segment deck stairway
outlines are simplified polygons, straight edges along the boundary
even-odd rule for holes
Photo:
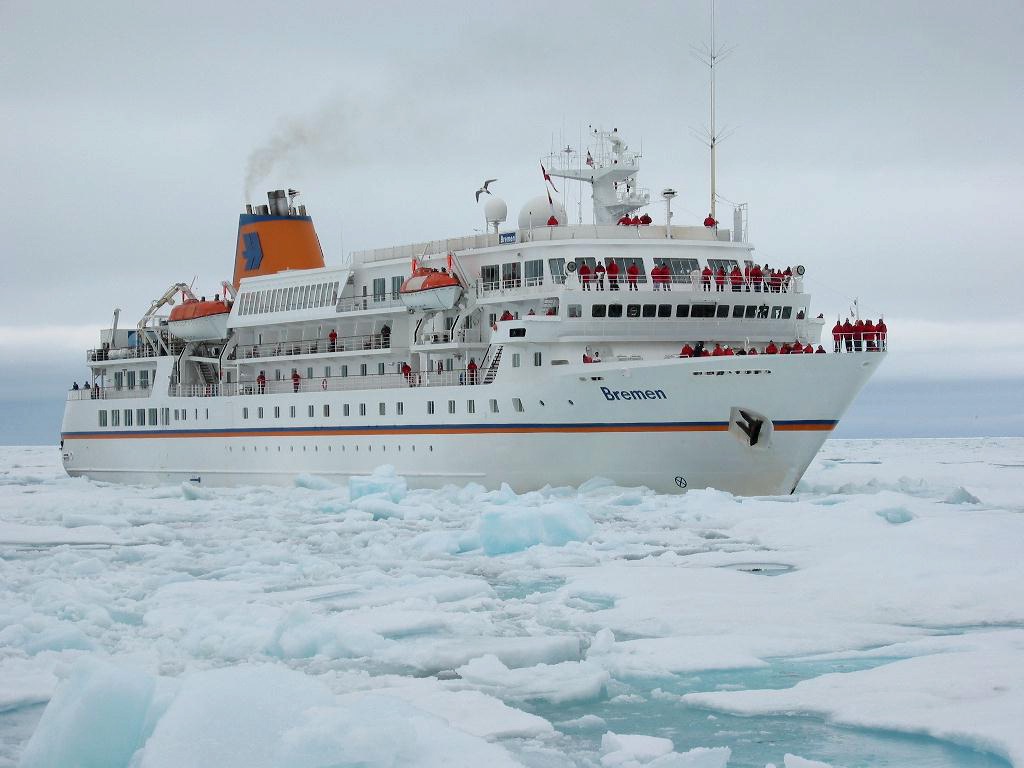
[[[503,349],[503,346],[499,346],[495,354],[493,359],[488,367],[482,384],[490,384],[495,380],[499,367]]]

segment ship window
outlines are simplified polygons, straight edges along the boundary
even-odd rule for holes
[[[151,426],[158,426],[158,408],[149,408],[148,411],[148,424]]]
[[[542,353],[538,351],[534,353],[533,362],[534,366],[542,366]]]
[[[308,379],[312,379],[314,374],[314,370],[312,366],[311,366],[307,368],[306,378]]]
[[[374,278],[373,283],[373,301],[383,301],[386,297],[386,278]]]
[[[323,417],[328,419],[330,415],[330,408],[329,404],[324,404],[322,409]],[[365,405],[361,406],[362,415],[365,415]]]
[[[174,420],[176,421],[180,420],[180,413],[179,409],[175,409],[174,412]]]
[[[274,417],[275,419],[280,418],[280,407],[275,405],[274,410]]]
[[[259,407],[257,410],[257,418],[262,419],[264,418],[264,411],[263,407]]]
[[[341,376],[343,377],[347,377],[348,375],[348,368],[347,364],[341,366]]]
[[[378,372],[377,370],[378,375],[383,375],[385,372],[385,365],[383,362],[379,363],[378,364]]]
[[[556,284],[563,284],[565,281],[565,271],[564,273],[565,260],[557,258],[548,259],[549,272],[552,278],[552,282]]]
[[[396,415],[404,415],[404,402],[400,401],[396,403]]]
[[[366,416],[367,412],[365,403],[360,403],[359,406],[359,415],[362,416]]]
[[[792,306],[785,306],[782,310],[782,319],[790,319],[792,312]]]
[[[343,416],[347,417],[350,416],[350,405],[348,404],[344,404],[343,407]]]
[[[249,417],[249,409],[245,406],[242,410],[242,415],[243,419],[248,419]]]
[[[117,371],[114,375],[114,386],[115,390],[121,390],[124,385],[124,371]]]
[[[642,311],[642,316],[645,318],[652,318],[656,316],[657,310],[656,305],[652,304],[644,304]]]
[[[502,288],[511,288],[520,287],[521,283],[521,265],[517,262],[509,262],[501,265],[502,279]]]
[[[144,369],[139,372],[140,389],[147,389],[149,385],[149,370]]]
[[[327,287],[327,283],[322,283],[318,286],[317,299],[317,307],[323,307],[326,302]]]
[[[755,318],[756,313],[756,309],[757,309],[755,305],[748,305],[745,310],[744,318],[751,319]]]
[[[475,414],[475,400],[467,400],[467,413],[471,414]]]
[[[736,260],[728,259],[708,259],[708,264],[713,271],[717,272],[719,268],[723,269],[727,275],[729,274],[734,267],[738,266],[738,262]]]
[[[675,283],[691,283],[691,273],[700,269],[698,260],[694,259],[668,258],[663,260],[663,263],[668,265],[672,276]]]
[[[435,410],[434,401],[428,401],[427,404],[427,413],[432,416],[435,412]]]
[[[110,415],[110,423],[112,427],[116,427],[120,425],[120,410],[111,410]]]
[[[608,317],[613,318],[622,318],[622,309],[623,309],[621,304],[609,304],[608,307]]]
[[[326,378],[330,378],[331,376],[331,366],[325,366],[324,371],[324,377]]]
[[[302,308],[306,309],[311,307],[311,302],[312,288],[311,284],[303,287],[303,297]]]
[[[512,356],[512,368],[516,368],[520,367],[520,354],[514,353]]]
[[[282,373],[280,369],[276,369],[275,372],[275,379],[276,381],[280,381],[282,377]]]
[[[517,412],[523,412],[523,406],[522,402],[520,398],[513,398],[512,401],[514,410]]]
[[[582,310],[581,305],[577,304],[569,304],[568,307],[568,317],[573,318],[578,318],[582,317]]]
[[[627,317],[631,318],[635,318],[640,317],[641,308],[640,305],[632,304],[627,305]]]
[[[295,287],[288,287],[286,295],[286,309],[290,311],[295,309],[295,294],[296,290]]]
[[[337,304],[338,300],[338,293],[339,281],[332,282],[332,287],[331,304]]]
[[[361,365],[360,363],[360,375],[362,376],[366,376],[367,374],[367,365],[366,363],[362,363]]]
[[[716,317],[721,318],[727,318],[729,315],[729,305],[718,305],[716,309]]]
[[[379,405],[379,415],[383,416],[386,415],[386,405],[384,402],[380,402]]]
[[[391,299],[396,300],[400,298],[400,292],[401,286],[404,281],[403,276],[400,275],[391,277]]]
[[[291,407],[290,405],[290,414],[289,414],[291,418],[296,418],[297,412],[296,406],[292,405]]]
[[[136,418],[137,426],[146,426],[146,409],[136,409]]]
[[[745,309],[744,305],[737,305],[733,307],[732,316],[735,319],[744,317]]]
[[[453,415],[456,411],[456,400],[448,400],[448,412]]]
[[[315,415],[315,406],[311,404],[307,406],[307,416],[312,419]]]
[[[481,267],[481,277],[484,290],[493,290],[499,287],[500,274],[498,265],[486,265]]]
[[[187,418],[187,409],[182,409],[181,412],[181,420],[186,422]]]
[[[684,318],[689,317],[690,313],[690,309],[689,305],[685,304],[681,304],[676,306],[675,316],[678,318]]]
[[[127,371],[127,389],[134,389],[136,385],[136,371]]]
[[[773,306],[771,309],[771,319],[778,319],[781,317],[782,307],[778,306]]]
[[[527,286],[537,286],[543,284],[543,260],[539,259],[524,262],[524,272]]]
[[[133,414],[131,409],[124,409],[124,425],[127,427],[133,426]]]
[[[696,318],[709,318],[714,316],[715,310],[715,306],[710,304],[700,304],[696,305],[693,305],[691,312],[691,317]]]
[[[489,406],[491,413],[499,413],[498,402],[496,399],[489,399]]]
[[[107,427],[108,415],[106,410],[99,410],[98,413],[98,427]]]
[[[605,317],[607,313],[607,307],[603,304],[594,304],[592,307],[592,317],[597,318],[601,318]]]

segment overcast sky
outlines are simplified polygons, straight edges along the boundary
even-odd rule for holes
[[[301,188],[331,264],[350,250],[469,234],[483,219],[472,195],[482,179],[496,176],[513,221],[522,201],[543,191],[537,161],[554,146],[578,143],[588,124],[618,128],[633,148],[644,147],[640,183],[654,191],[676,187],[676,223],[698,223],[707,212],[707,151],[690,134],[707,122],[707,73],[689,51],[707,38],[707,0],[663,2],[370,3],[0,2],[0,177],[8,182],[0,209],[5,297],[0,313],[0,416],[22,402],[61,398],[69,380],[85,376],[84,354],[117,305],[131,324],[169,284],[184,279],[208,294],[231,273],[237,219],[253,160],[273,160],[253,190],[258,203],[268,188]],[[1018,234],[1024,203],[1024,2],[746,2],[719,0],[718,41],[734,47],[719,73],[719,125],[736,131],[720,145],[718,187],[725,199],[750,203],[750,231],[761,263],[806,265],[815,311],[846,314],[855,295],[867,315],[885,314],[894,346],[879,379],[1001,379],[1012,390],[1024,378],[1024,331],[1015,272],[1024,264]],[[660,201],[650,212],[663,222]]]

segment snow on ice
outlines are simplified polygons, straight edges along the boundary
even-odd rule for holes
[[[576,489],[559,487],[521,494],[472,485],[415,491],[388,466],[340,486],[305,475],[288,488],[121,487],[65,477],[53,449],[0,447],[0,766],[52,767],[492,765],[683,768],[846,765],[1024,766],[1024,440],[828,441],[793,497],[740,498],[711,490],[670,497],[596,478]]]

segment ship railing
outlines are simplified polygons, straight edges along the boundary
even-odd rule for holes
[[[314,394],[323,392],[392,389],[416,387],[437,387],[478,385],[483,383],[483,373],[478,369],[474,374],[463,368],[440,372],[413,372],[407,375],[399,373],[373,374],[362,376],[341,376],[302,378],[297,382],[287,377],[280,380],[269,380],[264,383],[250,381],[215,384],[170,385],[169,395],[175,397],[253,396],[279,394]]]
[[[164,356],[163,350],[158,350],[147,345],[130,347],[114,348],[105,347],[86,350],[87,362],[115,362],[122,360],[149,358],[160,356]],[[172,340],[168,344],[169,355],[178,355],[185,347],[184,343]]]
[[[390,349],[390,334],[377,333],[349,336],[338,336],[333,342],[329,337],[310,339],[272,342],[250,345],[240,344],[236,346],[229,358],[235,360],[241,359],[279,357],[316,354],[327,354],[340,352]]]
[[[342,299],[336,304],[336,311],[339,313],[352,312],[400,307],[405,307],[399,296],[392,294],[379,295],[379,294],[375,296],[366,296]]]
[[[601,291],[631,291],[631,285],[635,284],[637,291],[656,292],[727,293],[804,293],[802,277],[794,276],[775,285],[767,281],[756,282],[746,279],[734,285],[727,275],[725,283],[717,284],[713,275],[706,283],[700,272],[663,276],[658,279],[646,274],[637,275],[633,280],[621,273],[615,278],[610,278],[606,275],[600,280],[592,274],[585,282],[575,275],[568,282],[572,290]],[[475,286],[477,298],[504,296],[526,297],[556,290],[553,286],[566,286],[567,278],[563,275],[555,275],[545,292],[543,278],[491,280],[478,279]]]
[[[67,400],[104,400],[138,398],[149,398],[153,390],[149,387],[137,386],[132,388],[124,387],[119,388],[113,387],[104,387],[98,385],[87,388],[68,390]]]

